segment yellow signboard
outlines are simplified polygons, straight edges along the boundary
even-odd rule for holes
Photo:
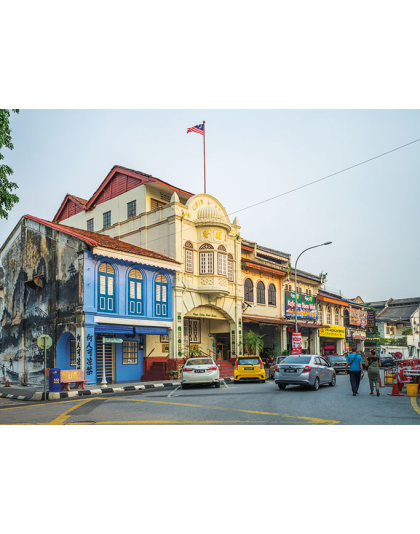
[[[319,335],[320,337],[341,338],[345,339],[345,327],[335,326],[331,325],[327,325],[327,327],[325,328],[320,328],[319,331]]]
[[[67,370],[61,371],[61,380],[65,380],[78,379],[80,378],[80,371],[79,369],[77,370]]]

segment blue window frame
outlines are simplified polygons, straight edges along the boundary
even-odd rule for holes
[[[143,278],[141,272],[137,269],[132,269],[129,274],[129,303],[128,310],[129,314],[134,315],[141,315],[143,312],[143,301],[142,297],[143,293]]]
[[[156,316],[168,316],[168,284],[167,280],[165,276],[160,274],[156,276],[155,287],[155,310]]]
[[[99,276],[98,299],[98,310],[101,311],[113,313],[115,312],[115,275],[114,270],[110,264],[106,263],[102,263],[99,268]]]

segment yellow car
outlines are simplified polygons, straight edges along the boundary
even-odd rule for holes
[[[260,382],[264,383],[266,377],[263,362],[259,356],[242,356],[237,358],[234,369],[234,382],[236,383],[240,381],[252,380],[256,380]]]

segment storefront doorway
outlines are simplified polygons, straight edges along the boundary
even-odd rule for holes
[[[115,381],[115,344],[105,343],[105,374],[107,383],[111,383]],[[103,349],[102,336],[97,336],[96,353],[96,359],[97,383],[103,382]]]
[[[230,336],[228,332],[224,333],[220,333],[216,335],[216,348],[217,360],[229,360],[231,356],[230,355]]]

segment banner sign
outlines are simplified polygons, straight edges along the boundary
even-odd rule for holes
[[[301,355],[302,353],[302,336],[301,332],[292,332],[292,355]]]
[[[374,310],[368,310],[367,313],[367,334],[369,334],[374,335],[376,331],[376,314]]]
[[[335,326],[329,325],[325,328],[320,328],[319,331],[319,336],[321,337],[338,338],[345,338],[345,328],[340,326]]]
[[[361,326],[359,327],[363,328],[366,326],[367,322],[367,311],[357,308],[355,308],[349,307],[349,324],[355,326]]]
[[[298,318],[303,318],[315,320],[317,319],[317,299],[315,296],[311,296],[297,293],[297,314]],[[286,317],[295,317],[295,292],[285,291],[285,313]]]
[[[352,337],[353,339],[357,339],[364,340],[366,337],[366,332],[364,331],[357,330],[353,330],[352,333]]]
[[[102,343],[111,343],[118,344],[123,343],[123,339],[121,338],[115,338],[107,337],[103,337],[102,339]]]

